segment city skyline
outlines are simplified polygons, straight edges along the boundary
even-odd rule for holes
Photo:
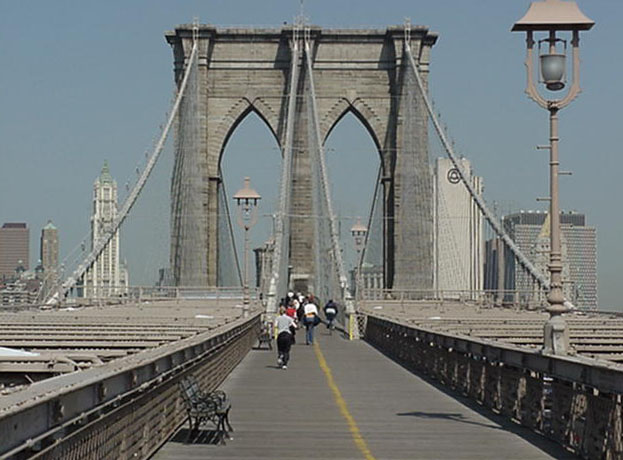
[[[12,45],[1,50],[3,62],[2,81],[13,90],[0,96],[0,103],[8,109],[0,117],[0,129],[4,140],[0,216],[2,222],[24,221],[37,231],[51,218],[60,230],[62,257],[79,245],[88,228],[89,184],[106,158],[121,188],[149,148],[168,107],[173,88],[172,56],[162,33],[199,15],[200,21],[219,25],[234,23],[280,25],[298,13],[299,2],[268,2],[274,8],[260,8],[249,2],[231,2],[245,9],[216,2],[189,2],[178,9],[161,2],[138,2],[131,6],[111,2],[108,7],[90,2],[77,8],[64,1],[51,6],[39,1],[35,14],[22,5],[5,3],[2,8],[3,41]],[[546,158],[533,149],[547,139],[546,114],[524,96],[523,37],[509,33],[510,25],[525,13],[529,1],[502,6],[490,1],[468,5],[456,1],[436,6],[395,1],[384,6],[385,12],[371,2],[362,2],[356,10],[325,1],[304,5],[311,22],[326,27],[374,23],[379,28],[403,22],[405,15],[441,34],[439,43],[433,48],[431,64],[431,94],[457,142],[458,150],[467,157],[486,184],[485,196],[505,214],[522,209],[540,209],[534,199],[547,193]],[[562,208],[584,212],[599,230],[599,297],[605,306],[614,307],[620,295],[621,245],[616,243],[622,217],[607,209],[608,197],[622,194],[616,173],[621,164],[613,134],[615,118],[603,112],[607,102],[623,100],[621,89],[614,81],[615,70],[605,74],[607,53],[619,42],[613,22],[623,7],[602,2],[579,2],[581,9],[598,23],[593,31],[582,35],[582,82],[584,94],[561,114],[561,158],[564,169],[572,169],[576,176],[562,181]],[[251,170],[252,180],[264,198],[262,205],[263,220],[268,222],[279,162],[276,144],[260,121],[251,117],[243,121],[227,146],[224,160],[228,191],[239,187],[245,172],[240,160]],[[378,158],[369,137],[352,141],[352,133],[365,133],[354,119],[340,123],[328,141],[338,213],[344,217],[342,228],[350,228],[350,218],[363,215],[369,202],[360,208],[341,181],[355,162],[368,168],[354,188],[371,196]],[[168,214],[168,204],[155,195],[154,202],[133,212],[137,217]],[[163,157],[154,178],[153,188],[168,191],[170,176],[166,166],[172,159]],[[54,37],[40,56],[32,26]],[[254,246],[259,246],[270,232],[259,230]],[[465,23],[448,17],[448,4]],[[594,164],[588,152],[598,152],[600,163]],[[128,234],[141,234],[139,226]],[[16,68],[26,72],[18,79]],[[249,160],[249,149],[258,154]]]

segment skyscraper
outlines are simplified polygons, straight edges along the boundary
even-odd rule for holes
[[[561,244],[563,291],[565,298],[580,308],[598,308],[597,284],[597,233],[595,227],[587,226],[584,214],[573,212],[562,212],[560,216],[561,226]],[[504,218],[505,229],[521,250],[540,271],[549,279],[548,269],[550,248],[549,221],[549,213],[528,211],[512,214]],[[505,285],[506,289],[528,292],[535,288],[524,271],[517,268],[511,255],[507,253],[505,263],[506,280]]]
[[[480,212],[462,181],[459,172],[448,158],[438,158],[435,165],[434,178],[435,272],[435,288],[442,291],[479,291],[483,289],[484,244],[483,233],[483,222]],[[466,177],[478,194],[482,193],[482,178],[472,175],[470,161],[464,158],[459,160]]]
[[[41,267],[43,271],[43,299],[47,298],[49,291],[56,285],[58,278],[59,252],[59,247],[58,230],[49,220],[47,225],[42,228],[40,242],[40,253]]]
[[[58,231],[51,221],[48,221],[47,225],[43,227],[41,232],[40,247],[40,260],[45,274],[57,270],[59,262],[59,246]]]
[[[124,291],[121,285],[122,277],[125,285],[127,285],[127,276],[120,277],[119,242],[119,232],[117,229],[105,248],[84,275],[84,296],[89,297],[104,297],[119,294]],[[93,249],[99,240],[108,236],[112,231],[114,221],[117,215],[117,185],[109,171],[108,163],[105,162],[100,175],[94,182],[93,191],[93,213],[91,219],[91,245]]]
[[[12,279],[16,277],[16,269],[20,266],[26,271],[29,267],[29,230],[26,223],[5,223],[0,230],[0,278],[5,279]]]

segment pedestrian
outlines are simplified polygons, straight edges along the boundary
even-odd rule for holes
[[[304,309],[303,304],[298,301],[299,300],[294,300],[293,302],[297,312],[296,314],[299,324],[302,324],[304,321]]]
[[[277,332],[278,366],[283,369],[287,369],[287,365],[289,361],[289,354],[292,343],[292,334],[291,327],[296,328],[296,324],[292,317],[286,315],[286,310],[284,307],[280,307],[279,314],[275,322]]]
[[[290,305],[286,305],[286,314],[294,319],[296,319],[296,312],[297,312],[296,308],[293,303],[288,304]]]
[[[295,323],[297,322],[297,311],[293,304],[293,302],[291,302],[289,306],[287,306],[285,313],[285,314],[293,319]],[[290,326],[290,330],[292,334],[292,344],[293,344],[297,343],[295,337],[297,324],[293,324],[294,325]]]
[[[314,330],[315,326],[319,323],[318,310],[317,306],[312,302],[310,301],[305,304],[304,309],[304,322],[306,329],[306,341],[307,345],[313,344],[314,336]]]
[[[332,299],[328,301],[323,310],[327,321],[327,329],[333,329],[334,327],[333,322],[338,312],[338,308],[336,303]]]

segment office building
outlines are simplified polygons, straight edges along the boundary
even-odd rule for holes
[[[483,221],[480,212],[452,162],[446,158],[438,158],[435,163],[434,182],[435,270],[435,289],[446,292],[444,295],[463,295],[467,292],[479,291],[483,289],[484,275],[484,250]],[[464,158],[459,160],[467,180],[478,195],[482,193],[482,178],[473,175],[469,160]]]
[[[0,229],[0,278],[3,280],[12,280],[18,277],[18,273],[28,270],[29,266],[29,230],[26,223],[5,223]]]
[[[563,291],[565,298],[580,308],[594,309],[598,307],[597,283],[597,233],[595,227],[586,225],[586,215],[576,212],[562,212],[560,216],[561,224],[561,246]],[[550,246],[550,228],[548,212],[522,212],[505,216],[503,222],[505,229],[524,254],[545,277],[549,279],[548,269]],[[505,251],[503,264],[500,264],[497,252],[492,250],[496,246],[493,241],[487,244],[488,276],[487,286],[496,289],[503,283],[499,282],[500,276],[504,276],[504,287],[508,290],[516,290],[527,296],[536,289],[529,276],[524,271],[519,269],[509,251]],[[496,269],[490,268],[496,265]]]
[[[88,297],[105,297],[123,294],[126,290],[128,283],[127,271],[123,273],[120,268],[119,247],[119,230],[117,229],[111,237],[107,245],[84,275],[84,285],[83,296]],[[100,176],[95,180],[93,188],[93,213],[91,219],[91,247],[94,248],[98,241],[108,237],[112,231],[114,222],[117,216],[117,185],[110,173],[107,161],[103,166]]]
[[[59,263],[59,245],[58,230],[51,221],[48,221],[47,225],[42,228],[40,242],[40,255],[41,265],[44,272],[44,276],[57,271]]]
[[[42,281],[42,299],[46,299],[48,295],[57,284],[58,280],[59,252],[59,245],[58,230],[49,220],[47,225],[42,228],[40,240],[40,264],[36,269],[39,277]]]

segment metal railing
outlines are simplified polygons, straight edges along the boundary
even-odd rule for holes
[[[209,287],[199,286],[193,287],[157,286],[76,286],[78,295],[82,289],[83,294],[67,298],[61,303],[54,306],[57,307],[83,305],[111,305],[178,300],[178,301],[201,300],[209,301],[216,306],[223,305],[230,305],[234,302],[242,303],[243,297],[243,288],[239,286],[227,287]],[[250,289],[250,298],[255,301],[260,301],[262,296],[258,289]]]
[[[242,318],[203,333],[89,369],[38,382],[23,390],[0,399],[0,459],[19,458],[149,458],[161,444],[186,421],[186,414],[177,385],[178,380],[191,371],[206,390],[215,389],[242,359],[255,342],[260,325],[260,313],[256,312],[249,318]]]
[[[381,315],[365,315],[365,339],[387,355],[412,370],[451,388],[458,394],[470,397],[481,405],[557,442],[583,458],[594,459],[623,459],[623,413],[622,409],[623,389],[623,366],[601,360],[576,356],[547,355],[535,350],[462,336],[399,323]]]
[[[538,308],[547,304],[544,291],[498,290],[426,290],[404,289],[362,288],[357,297],[360,302],[372,301],[395,302],[431,302],[436,303],[453,302],[497,306],[501,305],[528,308]]]

